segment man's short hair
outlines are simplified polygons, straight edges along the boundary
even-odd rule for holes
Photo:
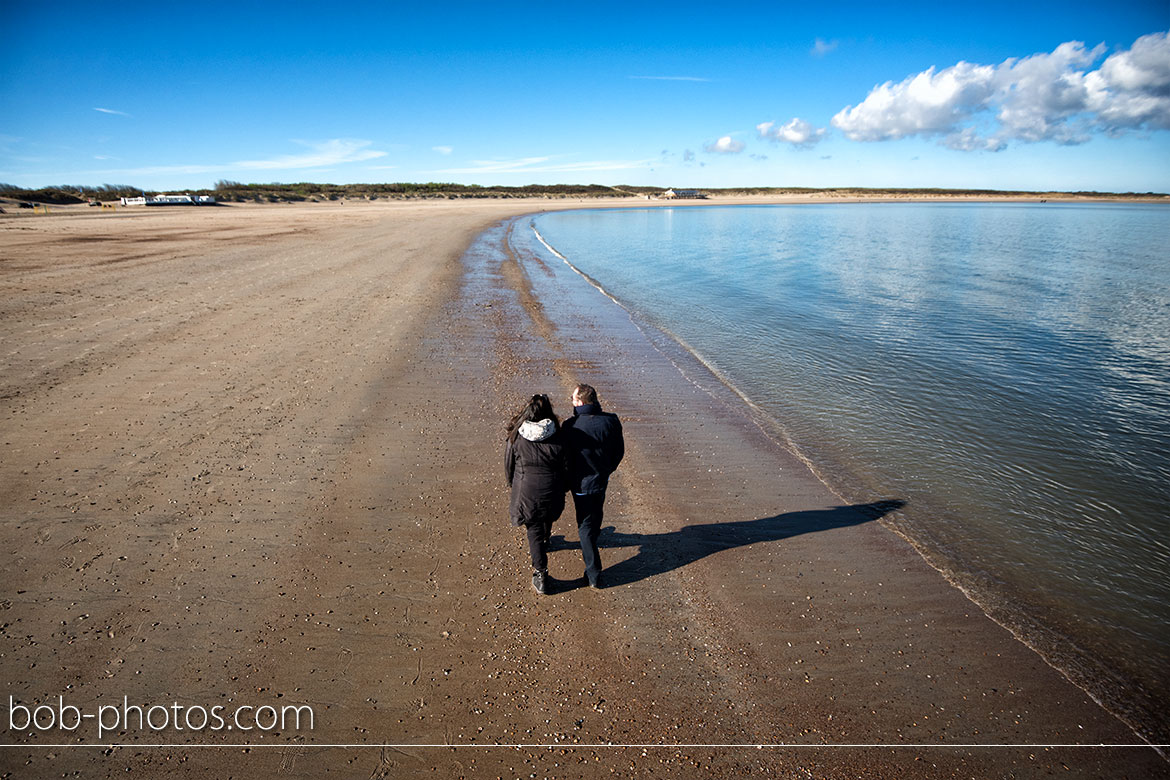
[[[595,388],[587,384],[579,384],[575,390],[576,395],[580,404],[588,404],[597,403],[597,394]]]

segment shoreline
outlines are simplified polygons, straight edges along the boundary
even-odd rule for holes
[[[845,509],[799,462],[762,437],[741,412],[696,389],[679,388],[670,362],[578,279],[508,246],[506,228],[552,203],[509,201],[375,204],[348,210],[270,205],[119,219],[46,219],[47,233],[8,231],[0,282],[6,294],[3,493],[7,693],[22,701],[61,695],[92,703],[118,697],[313,703],[321,726],[310,734],[256,735],[272,752],[118,748],[100,759],[90,751],[5,748],[2,764],[40,775],[78,769],[121,775],[128,766],[167,776],[240,769],[311,776],[349,762],[361,773],[449,770],[468,776],[517,772],[594,777],[609,773],[616,751],[599,743],[676,745],[621,759],[631,776],[738,776],[753,769],[802,769],[825,777],[1004,773],[1070,765],[1081,774],[1167,775],[1166,763],[1150,748],[1028,750],[919,747],[925,744],[1130,744],[1133,734],[973,606],[906,544],[874,522],[888,496]],[[562,590],[543,600],[528,588],[522,539],[509,528],[496,444],[516,398],[542,387],[562,412],[568,386],[593,376],[606,406],[622,415],[631,449],[612,486],[602,544],[611,587],[597,593],[572,585],[580,564],[571,509],[557,522],[551,563]],[[905,744],[896,750],[815,748],[788,753],[688,747],[713,744]],[[410,745],[493,743],[557,746],[464,754]],[[343,752],[308,747],[325,742],[372,747]],[[204,745],[234,741],[201,733]],[[0,218],[0,230],[26,222]]]
[[[621,311],[624,316],[630,319],[636,329],[645,336],[645,328],[652,328],[652,326],[639,321],[596,282],[587,275],[573,267],[571,263],[552,250],[564,263],[576,275],[599,295],[603,296],[614,303]],[[550,276],[556,276],[555,272],[550,272],[539,259],[532,258],[533,266],[527,279],[536,287],[540,286],[536,280],[537,277],[543,277],[546,273]],[[672,338],[667,334],[662,334],[663,338],[673,342],[675,348],[686,353],[686,356],[698,371],[709,371],[693,353],[686,350],[685,345],[678,344],[676,340]],[[714,376],[713,380],[735,395],[734,403],[738,405],[750,406],[750,400],[744,398],[742,394],[727,386],[726,381]],[[530,308],[538,312],[548,309],[548,302],[545,297],[550,293],[546,290],[543,295],[539,292],[535,295],[536,300],[544,302],[529,304]],[[791,445],[783,443],[773,438],[774,433],[769,433],[766,426],[760,426],[759,431],[771,440],[776,446],[791,450]],[[584,316],[584,311],[579,309],[575,314],[563,318],[560,322],[562,331],[566,322],[575,322],[574,316],[578,318]],[[1071,684],[1063,677],[1063,673],[1045,663],[1045,666],[1051,674],[1058,676],[1062,683]],[[931,564],[930,569],[933,575],[939,578],[939,584],[942,585],[945,572]],[[686,375],[687,371],[672,358],[663,353],[664,357],[672,363],[674,368]],[[919,562],[925,565],[929,563],[928,559],[920,550],[915,550],[915,555],[919,557]],[[957,582],[947,582],[944,587],[952,588],[956,594],[961,593]],[[896,534],[899,539],[908,542],[896,529],[890,528],[886,532]],[[964,593],[960,597],[966,602],[973,606],[977,606],[975,602],[970,600],[968,595]],[[810,464],[802,459],[801,463],[795,467],[799,469],[808,468]],[[512,221],[511,225],[519,225],[527,218],[518,218]],[[818,482],[824,486],[824,490],[828,491],[832,489],[818,477]],[[656,339],[647,339],[656,344],[655,349],[661,353],[661,349]],[[542,332],[556,329],[550,329],[547,325],[543,325],[538,329]],[[1026,647],[1022,641],[1013,636],[1011,641],[1020,643],[1021,647]],[[998,628],[1007,634],[1010,630],[997,623]],[[700,383],[695,383],[695,386],[709,393]],[[733,409],[732,414],[743,414],[747,409],[738,412]],[[596,368],[593,362],[588,360],[584,362]],[[752,425],[760,425],[759,420],[754,420]],[[573,293],[569,292],[565,297],[572,297]],[[1028,648],[1029,653],[1036,652],[1030,648]],[[537,273],[538,269],[545,273]],[[578,306],[585,306],[585,303]]]
[[[1068,625],[1043,619],[1044,612],[1020,608],[1027,603],[1018,590],[1001,581],[979,576],[964,556],[948,549],[921,527],[921,521],[929,522],[937,507],[923,507],[919,501],[881,519],[880,523],[910,545],[943,579],[1022,644],[1043,658],[1045,662],[1147,741],[1165,742],[1168,726],[1157,693],[1159,686],[1143,682],[1140,662],[1120,666],[1108,663],[1108,657],[1087,651],[1080,642],[1084,637],[1068,631]],[[872,492],[865,474],[832,461],[814,446],[807,448],[796,442],[780,420],[775,419],[680,336],[650,322],[545,240],[534,221],[528,226],[539,244],[630,317],[644,336],[669,358],[684,377],[711,395],[726,389],[743,407],[743,413],[779,446],[793,453],[841,503],[861,503]],[[1150,692],[1135,696],[1134,691]]]
[[[341,197],[336,200],[263,202],[251,201],[237,202],[225,201],[209,206],[175,206],[155,207],[109,204],[97,210],[84,203],[70,204],[38,203],[35,211],[18,208],[20,200],[0,197],[0,221],[51,216],[81,216],[108,219],[120,216],[179,211],[270,210],[315,210],[408,208],[412,206],[436,206],[461,204],[473,207],[502,207],[522,213],[529,205],[558,210],[582,208],[694,207],[728,205],[769,205],[835,203],[969,203],[1136,204],[1170,204],[1170,195],[1078,194],[1074,193],[1032,194],[947,194],[883,192],[868,194],[863,191],[842,190],[813,193],[776,194],[721,194],[700,198],[667,199],[648,196],[615,197],[562,195],[501,197],[497,196],[472,197],[440,196],[381,197],[373,199],[362,197]]]

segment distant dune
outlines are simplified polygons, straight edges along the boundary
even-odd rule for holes
[[[364,200],[510,198],[588,199],[611,198],[656,198],[668,188],[630,185],[569,184],[512,186],[486,186],[445,183],[322,184],[316,183],[271,184],[245,184],[221,181],[212,189],[189,190],[173,189],[165,192],[215,196],[219,202],[286,202]],[[825,198],[982,198],[1163,200],[1170,197],[1167,193],[1120,193],[1089,191],[1066,192],[975,189],[837,187],[833,188],[772,187],[700,188],[699,193],[709,199],[734,197]],[[64,205],[115,201],[120,198],[163,193],[128,185],[103,185],[99,187],[64,185],[30,189],[0,183],[0,201]]]

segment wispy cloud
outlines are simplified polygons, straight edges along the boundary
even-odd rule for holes
[[[444,169],[432,172],[447,174],[464,174],[550,172],[561,173],[627,170],[644,168],[652,164],[655,160],[617,160],[566,162],[551,162],[557,158],[550,156],[541,156],[502,160],[480,160],[472,161],[472,167]]]
[[[724,136],[713,142],[704,145],[703,150],[708,153],[729,154],[738,154],[744,151],[746,145],[741,141],[734,139],[730,136]]]
[[[713,80],[709,78],[686,76],[644,76],[632,75],[627,78],[634,80],[674,81],[693,82],[712,82]]]
[[[532,157],[507,160],[472,160],[472,167],[447,169],[435,171],[439,173],[504,173],[544,169],[533,167],[548,161],[553,158],[545,156],[546,157]]]
[[[454,152],[453,147],[449,146],[434,146],[431,150],[442,155],[447,156],[451,155]]]
[[[67,175],[110,175],[127,176],[186,175],[271,170],[296,170],[310,168],[316,169],[347,163],[357,162],[384,157],[386,152],[366,148],[373,142],[357,139],[333,139],[319,142],[305,141],[293,141],[309,150],[300,154],[284,155],[266,159],[207,164],[150,166],[113,170],[103,170],[83,172],[72,172]]]
[[[843,108],[831,121],[853,141],[883,141],[915,136],[940,138],[944,145],[957,150],[1001,151],[1011,141],[1037,142],[1048,141],[1068,145],[1084,143],[1099,131],[1114,136],[1137,130],[1170,130],[1170,39],[1165,32],[1138,37],[1130,49],[1112,54],[1095,70],[1089,68],[1106,52],[1103,44],[1088,50],[1079,40],[1063,43],[1050,53],[1037,53],[1021,59],[1011,58],[995,66],[961,62],[938,71],[933,67],[897,83],[887,82],[874,88],[859,105]],[[985,133],[983,127],[992,127],[995,132]]]
[[[383,157],[387,153],[366,148],[373,142],[355,139],[332,139],[322,142],[297,140],[293,142],[307,147],[310,151],[297,155],[287,155],[264,160],[243,161],[232,163],[231,167],[246,170],[294,169],[313,168],[344,163],[363,161]]]
[[[112,115],[116,115],[128,117],[132,116],[128,113],[122,111],[106,108],[96,107],[92,110],[103,113]]]
[[[839,40],[827,40],[817,37],[810,52],[813,56],[822,57],[835,50],[839,45]]]

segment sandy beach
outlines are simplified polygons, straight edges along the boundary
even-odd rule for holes
[[[6,729],[0,759],[2,776],[415,777],[782,777],[803,778],[1166,777],[1170,764],[1131,729],[981,611],[880,520],[898,511],[898,495],[847,506],[684,352],[643,329],[580,276],[511,250],[507,234],[526,225],[520,215],[548,209],[647,206],[646,201],[488,200],[297,204],[103,211],[81,207],[0,216],[0,526],[3,705],[11,727],[12,705],[66,704],[94,714],[103,706],[311,707],[314,728],[148,728]],[[571,507],[554,528],[552,596],[532,592],[523,535],[509,526],[501,452],[504,423],[525,396],[546,391],[561,414],[577,381],[589,381],[625,423],[629,455],[610,486],[602,544],[608,588],[585,588]]]

